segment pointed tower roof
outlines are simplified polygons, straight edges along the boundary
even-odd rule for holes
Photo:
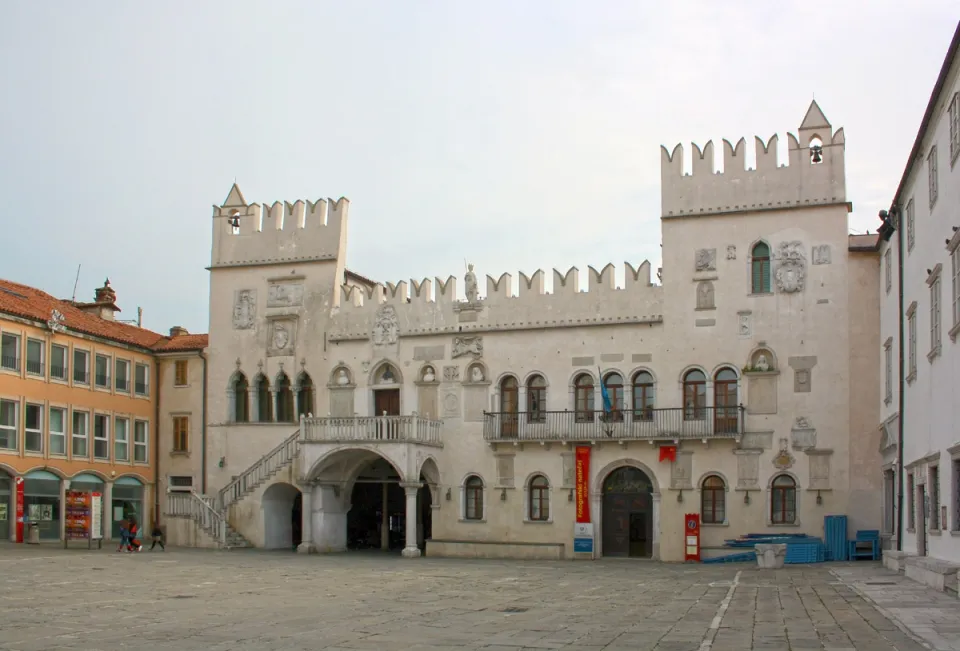
[[[800,127],[801,130],[831,127],[829,122],[815,100],[813,100],[807,111]]]
[[[234,182],[225,201],[221,207],[248,206],[237,184]]]

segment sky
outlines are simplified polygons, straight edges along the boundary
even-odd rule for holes
[[[347,267],[380,282],[463,274],[468,260],[482,277],[542,269],[560,268],[615,265],[622,285],[623,262],[660,264],[660,145],[730,139],[795,132],[814,96],[835,129],[845,127],[850,232],[876,231],[878,211],[890,204],[958,19],[956,0],[833,0],[636,2],[627,0],[350,1],[167,0],[161,3],[0,1],[0,203],[3,207],[0,276],[70,299],[80,265],[76,297],[87,301],[108,276],[127,320],[142,306],[145,327],[162,332],[177,324],[199,333],[207,330],[212,205],[222,203],[235,179],[249,203],[347,197],[351,200]]]

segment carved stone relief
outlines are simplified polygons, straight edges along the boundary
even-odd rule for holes
[[[671,489],[692,489],[692,462],[693,450],[680,450],[678,452],[675,461],[671,463]]]
[[[303,303],[303,296],[304,288],[302,282],[275,282],[268,285],[267,307],[288,307],[301,306]]]
[[[474,337],[455,337],[453,343],[452,354],[452,358],[456,358],[467,355],[471,355],[475,358],[479,358],[483,353],[483,341],[481,336]]]
[[[728,245],[726,248],[726,260],[736,260],[736,245]]]
[[[446,382],[456,382],[460,380],[460,368],[461,367],[457,366],[448,365],[443,367],[443,380]]]
[[[816,430],[805,417],[797,417],[791,431],[791,444],[793,449],[801,451],[816,448],[817,434]]]
[[[236,291],[233,310],[233,325],[234,329],[248,329],[253,328],[256,318],[256,302],[257,292],[253,289],[242,289]]]
[[[772,462],[775,467],[780,470],[786,470],[790,468],[794,465],[795,459],[787,448],[788,440],[789,439],[783,438],[780,441],[780,450],[773,458]]]
[[[296,317],[285,317],[283,318],[270,319],[267,335],[268,339],[267,344],[267,353],[268,357],[277,356],[295,356],[296,328],[297,324]]]
[[[456,387],[451,387],[444,390],[443,401],[443,418],[460,418],[461,414],[461,407],[459,391]]]
[[[384,305],[377,310],[372,333],[372,341],[375,346],[390,345],[397,343],[399,336],[399,326],[398,317],[395,308],[391,305]]]
[[[706,310],[715,309],[715,296],[713,283],[709,281],[700,281],[697,286],[697,310]]]
[[[830,245],[823,244],[825,245],[818,245],[813,247],[812,254],[812,265],[826,265],[831,264],[831,250]]]
[[[797,356],[789,358],[788,363],[790,367],[794,370],[794,393],[810,393],[812,390],[812,369],[816,366],[817,362],[816,356]]]
[[[752,337],[752,313],[748,311],[743,312],[738,312],[738,336],[743,339]]]
[[[737,485],[738,489],[759,489],[759,462],[761,450],[757,449],[751,449],[749,450],[736,450],[738,468]]]
[[[505,487],[512,488],[514,485],[514,466],[515,454],[496,454],[497,462],[497,487]]]
[[[788,242],[780,242],[778,256],[779,263],[775,276],[778,290],[783,293],[794,293],[802,291],[805,285],[806,265],[804,249],[802,242],[796,240]]]
[[[832,451],[828,450],[811,450],[807,451],[808,456],[809,474],[810,474],[808,490],[830,490],[830,472]]]
[[[487,381],[485,374],[483,364],[478,363],[470,365],[466,378],[469,383],[483,383]]]
[[[347,388],[330,389],[330,413],[332,417],[347,418],[354,416],[354,389],[351,387]]]
[[[711,249],[699,249],[696,253],[696,258],[695,269],[697,272],[706,271],[712,271],[716,269],[716,248]]]

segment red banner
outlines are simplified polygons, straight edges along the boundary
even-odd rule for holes
[[[659,461],[662,462],[666,460],[672,462],[676,462],[677,447],[673,445],[663,445],[659,447]]]
[[[591,522],[589,500],[589,470],[590,454],[591,448],[588,446],[576,446],[575,451],[576,511],[576,523],[587,523]]]
[[[24,524],[23,520],[24,516],[24,479],[18,476],[15,481],[15,488],[16,492],[15,501],[15,537],[17,543],[24,543]]]

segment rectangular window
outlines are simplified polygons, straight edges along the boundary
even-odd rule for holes
[[[908,202],[905,209],[906,215],[907,245],[908,252],[914,248],[915,238],[915,216],[913,199],[911,198]]]
[[[74,375],[74,383],[78,384],[89,385],[89,352],[84,350],[74,349],[73,359]]]
[[[94,419],[94,458],[100,460],[109,460],[109,416],[100,414],[95,414]]]
[[[931,507],[930,520],[930,530],[938,530],[941,528],[940,521],[940,501],[939,470],[938,466],[930,466],[929,471],[929,498]]]
[[[931,149],[927,159],[928,171],[929,193],[930,207],[932,211],[938,197],[938,152],[937,147],[935,144]]]
[[[115,391],[127,393],[130,391],[130,380],[129,375],[130,365],[129,361],[117,359],[115,362]]]
[[[174,386],[187,386],[188,382],[188,360],[175,360],[175,371]]]
[[[43,416],[44,406],[35,404],[27,404],[25,410],[25,425],[24,423],[25,434],[24,451],[42,453],[44,436],[43,431]]]
[[[917,352],[916,329],[916,312],[911,312],[908,317],[908,361],[909,367],[908,374],[911,378],[916,376],[917,372]]]
[[[960,246],[951,252],[952,280],[952,308],[953,326],[960,325]]]
[[[892,368],[893,363],[892,348],[892,341],[888,340],[884,347],[884,378],[885,400],[886,404],[892,402],[893,392],[893,382],[892,377],[893,373]]]
[[[885,290],[889,293],[892,287],[892,257],[891,250],[889,247],[884,255],[885,283]]]
[[[110,382],[109,374],[110,366],[110,359],[108,356],[97,354],[95,358],[95,381],[96,387],[103,388],[109,388]]]
[[[173,418],[173,439],[172,448],[174,452],[187,452],[189,449],[189,417],[185,416],[177,416]]]
[[[17,401],[7,400],[0,400],[0,449],[11,450],[18,450],[18,436],[19,424],[18,420],[19,404]]]
[[[114,456],[116,462],[129,462],[129,419],[117,417],[114,421],[114,441],[115,449]]]
[[[916,511],[916,502],[917,498],[915,490],[915,483],[913,473],[909,473],[907,476],[907,505],[908,509],[907,516],[907,529],[911,530],[915,529]]]
[[[949,123],[950,145],[951,164],[956,161],[957,157],[960,156],[960,92],[955,93],[949,106]]]
[[[191,492],[193,489],[193,476],[169,476],[168,487],[171,492]]]
[[[66,410],[62,408],[51,407],[49,412],[50,455],[66,456]]]
[[[146,421],[136,420],[134,427],[134,463],[147,463],[148,455],[148,424]]]
[[[138,362],[135,367],[135,393],[139,396],[148,396],[149,366]]]
[[[931,305],[930,309],[931,319],[931,328],[930,332],[931,338],[931,356],[938,354],[941,346],[941,321],[940,298],[940,279],[938,276],[930,286],[930,295]]]
[[[55,344],[51,345],[50,371],[50,375],[52,379],[67,380],[68,364],[68,350],[66,346]]]
[[[26,350],[26,370],[27,374],[37,376],[43,376],[45,372],[44,353],[45,342],[34,339],[28,339]]]
[[[87,412],[77,411],[73,411],[72,418],[72,431],[71,435],[72,441],[72,458],[89,458],[88,435],[88,428],[89,416]]]
[[[19,372],[20,368],[20,336],[10,333],[3,333],[0,337],[0,368]]]

